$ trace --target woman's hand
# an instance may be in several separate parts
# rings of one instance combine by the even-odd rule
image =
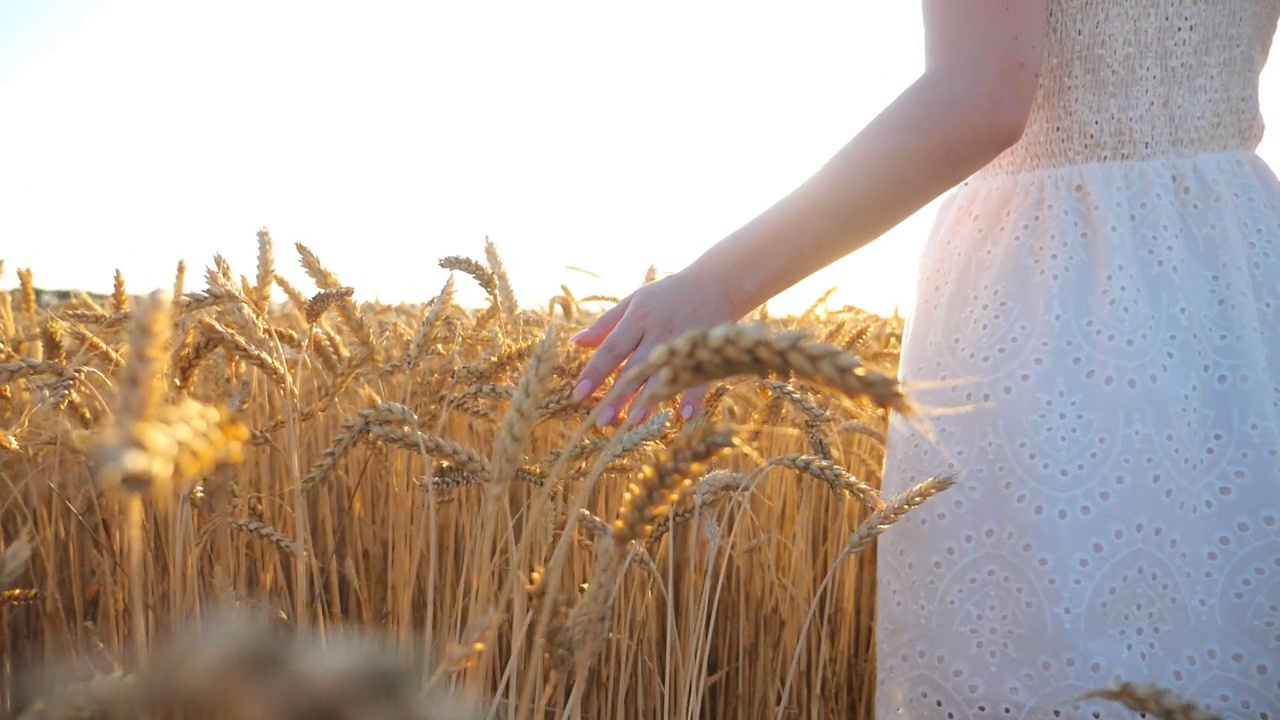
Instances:
[[[599,428],[608,425],[624,416],[627,407],[649,378],[635,378],[628,382],[623,381],[628,371],[644,362],[658,345],[674,339],[689,330],[707,328],[737,320],[741,317],[734,307],[726,285],[704,277],[691,267],[640,288],[601,316],[592,326],[574,336],[572,340],[582,346],[598,348],[579,377],[573,397],[576,403],[590,395],[626,360],[617,380],[601,402],[602,409],[597,421]],[[705,396],[705,386],[688,390],[681,399],[681,415],[687,419],[700,410]],[[652,409],[641,408],[645,415]]]

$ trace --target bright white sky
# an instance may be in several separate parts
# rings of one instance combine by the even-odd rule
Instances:
[[[32,267],[38,285],[107,291],[118,266],[135,292],[170,286],[177,259],[185,257],[192,290],[217,251],[245,275],[253,276],[258,227],[270,227],[284,274],[310,291],[291,244],[302,239],[360,296],[417,302],[436,293],[446,277],[435,261],[453,253],[482,258],[485,235],[496,241],[521,300],[542,305],[565,282],[577,294],[627,294],[651,265],[674,272],[803,181],[915,78],[923,66],[919,1],[659,2],[632,4],[589,2],[284,2],[241,0],[213,3],[131,0],[0,0],[0,255],[7,263],[0,287],[16,285],[14,268]],[[936,208],[931,206],[899,228],[771,303],[778,311],[802,308],[832,285],[841,286],[835,300],[888,314],[897,303],[910,314],[915,261]],[[481,292],[460,281],[463,302],[479,302]],[[1273,118],[1272,84],[1264,78],[1264,111]],[[582,267],[604,276],[595,278],[565,268]]]

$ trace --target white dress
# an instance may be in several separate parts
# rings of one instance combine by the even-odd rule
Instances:
[[[900,373],[925,411],[933,441],[896,414],[892,419],[883,487],[892,495],[932,475],[955,473],[959,484],[931,500],[880,537],[878,546],[877,717],[918,720],[986,718],[1137,718],[1111,702],[1070,699],[1120,680],[1161,685],[1228,718],[1280,718],[1280,182],[1254,152],[1262,135],[1257,83],[1280,15],[1280,0],[1053,0],[1040,90],[1023,140],[947,197],[921,258],[917,306],[905,329]]]

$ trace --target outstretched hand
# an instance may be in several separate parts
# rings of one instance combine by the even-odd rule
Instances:
[[[703,329],[739,320],[724,286],[704,281],[687,269],[640,288],[605,313],[588,328],[571,338],[578,345],[597,348],[587,365],[579,376],[573,398],[578,403],[601,386],[606,379],[622,366],[616,381],[602,400],[597,426],[604,427],[625,416],[629,405],[650,378],[627,378],[628,371],[642,364],[658,346],[694,329]],[[686,420],[702,409],[706,387],[689,389],[681,398],[680,411]],[[642,419],[652,408],[639,408]]]

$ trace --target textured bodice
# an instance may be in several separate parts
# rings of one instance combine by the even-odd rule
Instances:
[[[1279,0],[1051,0],[1046,54],[1038,92],[1024,137],[986,169],[983,174],[1017,172],[1095,162],[1177,159],[1208,152],[1253,151],[1261,140],[1263,125],[1258,99],[1258,81],[1280,13]]]

